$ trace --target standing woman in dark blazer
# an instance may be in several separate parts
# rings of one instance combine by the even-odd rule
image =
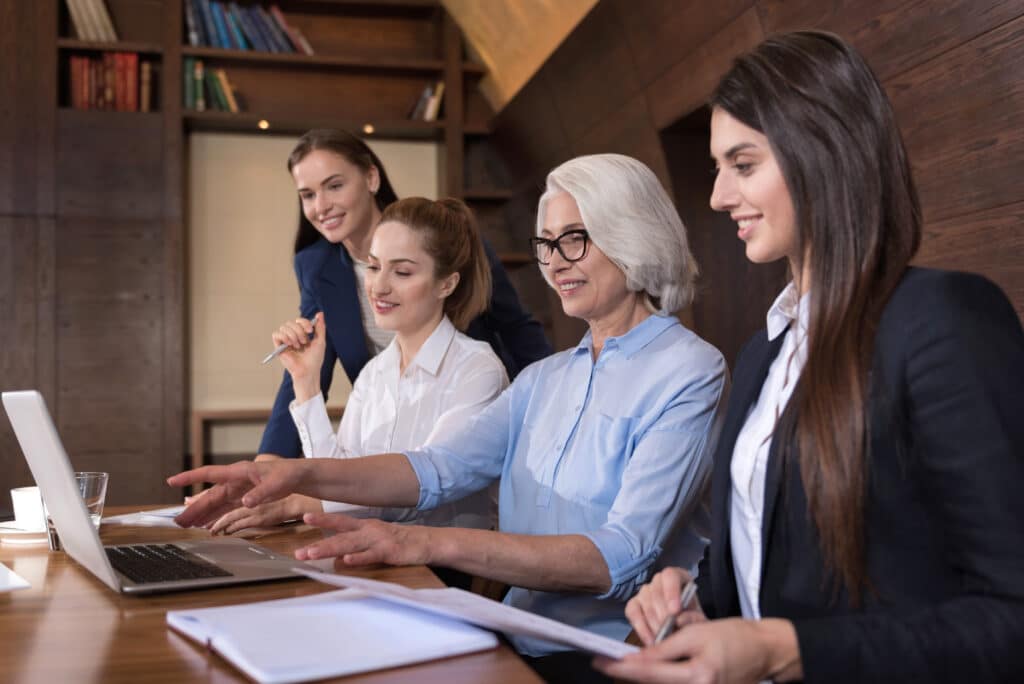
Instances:
[[[1024,407],[1024,335],[1014,309],[996,286],[979,276],[909,267],[920,240],[922,216],[904,147],[888,100],[872,72],[856,52],[832,34],[801,32],[771,38],[735,62],[712,96],[711,152],[718,169],[711,205],[732,215],[749,259],[757,264],[787,258],[794,278],[768,313],[766,329],[755,335],[740,355],[712,479],[713,539],[698,572],[698,599],[680,607],[680,588],[691,578],[675,567],[658,574],[627,606],[627,616],[648,649],[619,662],[596,662],[608,674],[640,681],[718,681],[905,682],[1024,681]],[[679,611],[676,634],[652,647],[658,626]]]
[[[368,257],[369,246],[383,209],[398,198],[378,157],[362,140],[342,130],[318,129],[304,133],[288,158],[288,169],[296,183],[300,204],[299,228],[296,236],[294,265],[300,291],[300,317],[308,320],[321,310],[327,327],[327,345],[319,383],[326,398],[336,363],[340,362],[352,382],[369,359],[388,345],[392,334],[376,328],[361,284]],[[527,365],[552,353],[539,323],[524,311],[508,278],[494,251],[484,243],[491,270],[492,294],[488,310],[469,324],[466,335],[490,343],[512,378]],[[258,459],[271,456],[295,458],[302,455],[299,437],[287,407],[295,397],[289,374],[285,373],[260,445]]]

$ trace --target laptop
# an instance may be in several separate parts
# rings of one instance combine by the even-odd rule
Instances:
[[[113,590],[125,594],[143,594],[185,590],[302,577],[293,568],[317,569],[286,556],[235,537],[182,540],[169,543],[104,546],[89,516],[74,479],[74,471],[43,398],[38,391],[2,392],[2,400],[35,481],[39,488],[64,550],[76,561]]]

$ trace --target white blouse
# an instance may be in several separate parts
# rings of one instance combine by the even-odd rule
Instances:
[[[733,563],[743,618],[760,619],[759,595],[761,578],[763,513],[766,467],[775,427],[791,396],[805,363],[809,297],[807,292],[800,298],[794,284],[790,283],[777,298],[767,314],[767,332],[769,340],[773,340],[785,331],[785,337],[777,357],[773,360],[760,394],[737,437],[731,460],[730,535]]]
[[[407,451],[429,445],[440,437],[462,427],[494,399],[509,384],[505,368],[489,345],[458,332],[445,316],[404,371],[400,373],[401,352],[396,341],[392,341],[382,352],[367,363],[355,381],[336,436],[329,420],[322,395],[318,394],[302,404],[291,402],[290,411],[298,431],[305,457],[351,458],[374,454]],[[357,512],[364,516],[369,514],[389,520],[431,525],[489,529],[495,524],[495,502],[487,489],[431,510],[418,512],[414,509],[364,509],[334,502],[324,502],[325,511]]]

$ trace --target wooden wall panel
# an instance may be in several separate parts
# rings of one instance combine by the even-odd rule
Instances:
[[[36,356],[46,351],[37,347],[37,312],[35,302],[35,290],[38,265],[38,243],[34,219],[23,217],[0,217],[0,318],[7,333],[0,348],[0,389],[5,391],[36,388]],[[10,507],[7,491],[12,487],[32,484],[32,478],[5,414],[0,420],[0,512],[6,513]]]
[[[679,62],[650,84],[646,90],[651,109],[654,125],[659,130],[666,128],[678,120],[706,103],[720,78],[730,67],[734,58],[758,44],[764,38],[756,9],[750,8],[702,44],[687,57]]]
[[[610,3],[599,3],[581,22],[549,59],[544,68],[550,94],[564,126],[577,131],[585,131],[617,110],[641,88],[627,43],[619,25],[617,15]]]
[[[753,5],[753,0],[720,0],[713,2],[698,0],[612,0],[622,30],[625,34],[641,83],[649,83],[689,55],[709,36],[717,33]]]
[[[543,69],[521,90],[505,110],[498,115],[495,142],[499,150],[507,161],[511,172],[517,180],[514,187],[523,186],[528,190],[544,177],[549,170],[569,156],[569,140],[555,107],[547,85],[548,70]]]
[[[0,0],[0,128],[0,215],[32,215],[53,213],[53,103],[56,97],[56,60],[53,37],[41,29],[49,22],[51,26],[56,23],[56,5],[50,2],[19,2],[15,0]]]
[[[955,2],[936,2],[929,0],[876,0],[872,2],[822,2],[818,0],[760,0],[757,4],[766,36],[777,32],[813,28],[839,33],[865,55],[875,72],[883,80],[930,60],[1024,13],[1024,4],[1002,0],[974,0]]]
[[[76,468],[105,470],[131,486],[110,490],[111,502],[159,501],[164,493],[163,442],[163,301],[162,222],[143,223],[114,221],[107,219],[60,218],[57,224],[57,390],[58,426]]]
[[[671,188],[671,181],[662,146],[658,136],[658,131],[653,127],[645,95],[641,92],[637,94],[621,108],[589,130],[571,146],[572,156],[602,153],[616,153],[632,156],[650,166],[666,188]]]
[[[60,110],[57,119],[57,213],[62,216],[101,217],[141,220],[160,220],[163,215],[163,182],[164,168],[162,119],[159,113],[149,114]],[[120,154],[112,155],[110,149],[118,149]]]
[[[983,273],[1002,287],[1014,304],[1019,315],[1024,319],[1024,201],[926,224],[921,248],[915,260],[919,265]]]
[[[927,222],[1015,202],[1024,196],[1020,180],[1024,148],[1024,16],[903,74],[887,83],[909,151]]]

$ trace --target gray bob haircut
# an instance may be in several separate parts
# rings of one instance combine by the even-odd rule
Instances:
[[[563,191],[576,202],[591,240],[625,274],[627,289],[645,293],[654,309],[662,313],[671,314],[689,305],[693,299],[698,266],[689,248],[685,227],[666,191],[650,168],[638,160],[620,154],[600,154],[577,157],[562,164],[548,174],[545,191],[538,202],[537,235],[543,230],[547,200]]]

